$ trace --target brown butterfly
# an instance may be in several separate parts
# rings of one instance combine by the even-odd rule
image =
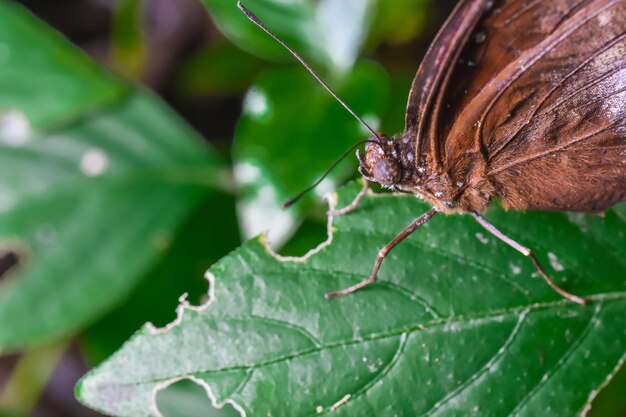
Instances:
[[[425,56],[413,82],[409,95],[404,133],[391,137],[377,134],[338,98],[340,102],[372,132],[364,155],[357,151],[365,187],[352,203],[333,214],[344,214],[355,208],[366,193],[370,180],[398,192],[420,195],[434,207],[417,218],[380,251],[370,276],[350,288],[326,294],[329,298],[349,294],[375,281],[380,265],[389,251],[437,213],[469,213],[489,232],[531,259],[541,275],[554,290],[571,301],[584,304],[584,299],[563,290],[550,278],[533,253],[498,230],[481,215],[495,198],[499,198],[505,208],[599,213],[626,199],[626,0],[461,0],[438,34]],[[248,17],[282,44],[336,97],[332,91],[298,55],[273,34],[251,13],[239,4]]]

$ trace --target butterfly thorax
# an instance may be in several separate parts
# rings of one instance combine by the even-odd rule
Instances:
[[[464,175],[460,178],[455,178],[447,171],[438,165],[427,155],[416,155],[415,139],[408,135],[399,135],[393,137],[381,136],[379,141],[372,137],[366,148],[366,155],[357,152],[360,163],[359,171],[365,178],[393,191],[412,194],[424,199],[432,204],[440,211],[446,213],[474,211],[482,212],[486,209],[493,196],[493,187],[483,174],[484,170],[479,160],[472,164],[471,175]]]

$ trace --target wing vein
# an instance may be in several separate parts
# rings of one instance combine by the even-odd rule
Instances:
[[[621,124],[622,122],[626,122],[626,117],[620,119],[585,136],[577,138],[552,149],[547,150],[523,157],[512,161],[489,172],[490,175],[493,175],[517,165],[539,158],[543,157],[552,153],[563,151],[569,147],[606,131]]]
[[[504,85],[498,87],[498,91],[493,96],[480,115],[479,120],[480,120],[479,127],[476,131],[475,138],[475,143],[483,143],[484,123],[487,116],[491,111],[495,104],[510,87],[516,81],[524,74],[527,69],[533,66],[544,56],[564,41],[574,32],[601,13],[607,9],[617,4],[618,0],[614,0],[609,2],[601,7],[599,7],[579,20],[572,19],[576,21],[570,27],[564,28],[562,33],[557,36],[552,36],[534,47],[523,62],[518,62],[519,67],[506,79]]]
[[[551,111],[560,107],[565,104],[573,98],[588,90],[590,88],[595,86],[601,82],[614,75],[619,72],[625,69],[619,67],[595,79],[590,81],[582,86],[574,92],[566,96],[561,100],[551,105],[546,111]]]
[[[533,0],[526,4],[519,10],[505,20],[503,26],[507,26],[511,24],[540,3],[543,0]]]
[[[545,94],[541,101],[531,114],[527,117],[525,121],[515,132],[511,137],[496,148],[490,155],[490,159],[494,159],[515,139],[519,132],[529,125],[531,121],[536,116],[543,105],[555,91],[571,78],[584,68],[596,58],[622,40],[626,39],[626,32],[614,38],[610,43],[599,49],[593,52],[594,53],[555,84],[550,91]],[[616,70],[607,74],[603,77],[595,80],[596,82],[585,85],[585,86],[544,110],[544,113],[562,105],[567,102],[572,98],[606,78],[616,73]]]

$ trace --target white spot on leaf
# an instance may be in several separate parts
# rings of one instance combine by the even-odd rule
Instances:
[[[261,91],[255,88],[249,90],[244,99],[243,110],[244,113],[254,118],[263,118],[268,115],[269,111],[269,106],[267,96]]]
[[[483,244],[488,244],[489,242],[489,238],[485,237],[482,233],[479,232],[475,234],[476,238]]]
[[[84,153],[81,159],[80,164],[80,168],[83,173],[84,174],[91,177],[95,177],[100,175],[107,169],[109,165],[109,161],[108,157],[106,153],[100,149],[95,148],[89,150]]]
[[[29,123],[25,115],[18,111],[13,110],[0,115],[0,141],[6,145],[14,147],[23,146],[33,134]]]
[[[261,175],[261,170],[256,166],[250,163],[244,162],[245,163],[236,164],[234,167],[234,173],[235,177],[240,184],[249,184],[253,183],[259,179]]]
[[[566,215],[568,219],[571,223],[573,223],[579,227],[583,232],[587,232],[588,228],[587,219],[586,220],[586,215],[582,213],[578,213],[568,212]]]
[[[548,255],[549,261],[552,267],[555,271],[563,271],[565,268],[559,261],[557,257],[554,253],[549,252]]]

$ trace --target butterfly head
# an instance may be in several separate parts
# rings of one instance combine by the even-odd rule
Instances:
[[[402,178],[403,169],[398,157],[398,153],[394,141],[386,136],[380,136],[380,140],[374,138],[367,144],[365,156],[362,152],[357,151],[357,156],[360,162],[359,172],[366,178],[387,187],[391,187],[397,184]]]

